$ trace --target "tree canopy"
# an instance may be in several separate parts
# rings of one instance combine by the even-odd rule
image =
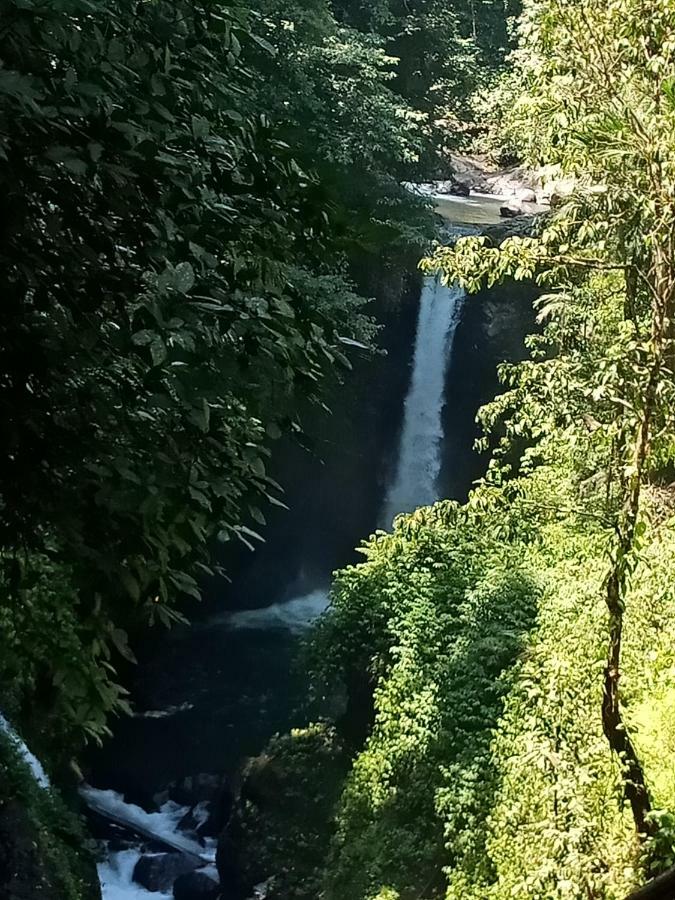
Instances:
[[[420,151],[414,115],[390,90],[391,64],[375,40],[338,26],[327,6],[249,9],[233,4],[74,0],[44,4],[7,0],[3,5],[0,127],[2,234],[0,245],[5,302],[2,320],[2,444],[0,529],[3,555],[2,680],[13,685],[15,705],[37,701],[65,729],[101,735],[107,712],[124,704],[112,677],[115,655],[131,658],[124,628],[143,619],[167,623],[179,617],[175,601],[185,594],[198,596],[200,577],[212,571],[213,540],[257,541],[265,502],[280,503],[279,488],[266,473],[271,441],[294,427],[299,397],[319,399],[324,375],[347,364],[343,338],[370,344],[375,331],[347,277],[348,254],[410,239],[427,214],[405,198],[395,176]]]

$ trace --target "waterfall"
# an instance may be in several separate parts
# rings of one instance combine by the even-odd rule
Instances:
[[[25,743],[19,736],[9,723],[5,717],[0,712],[0,732],[4,733],[11,743],[16,749],[29,768],[37,784],[41,787],[46,789],[50,787],[50,782],[41,763],[29,749]]]
[[[442,414],[445,401],[445,383],[455,335],[465,295],[460,288],[444,286],[438,278],[425,278],[421,291],[411,381],[405,403],[394,476],[385,495],[381,517],[382,527],[389,528],[395,515],[438,500],[438,480],[442,463],[443,427]],[[131,804],[118,794],[85,786],[80,791],[92,809],[103,812],[108,820],[123,823],[137,837],[131,847],[110,842],[106,859],[98,865],[104,900],[170,900],[170,894],[148,892],[134,880],[136,865],[143,856],[151,855],[160,846],[201,857],[201,871],[217,883],[218,874],[213,864],[216,847],[212,840],[203,847],[194,829],[186,831],[184,825],[190,811],[169,802],[151,814]],[[298,636],[309,627],[328,605],[328,590],[317,586],[311,592],[274,602],[262,609],[247,609],[213,615],[201,626],[210,630],[222,626],[235,630],[282,630]],[[144,713],[148,718],[166,717],[186,707],[181,705]],[[460,234],[475,233],[474,228],[452,227],[444,228],[443,236],[451,238]],[[308,586],[301,578],[306,592]]]
[[[435,502],[438,498],[437,484],[442,462],[443,427],[442,414],[445,401],[445,379],[465,295],[463,290],[455,286],[447,287],[436,277],[424,278],[420,301],[411,383],[406,400],[395,477],[387,493],[381,518],[382,527],[389,529],[395,516]],[[260,609],[246,610],[226,614],[224,619],[232,628],[268,629],[278,627],[298,634],[310,626],[328,605],[328,591],[320,590]],[[473,229],[456,226],[445,231],[452,235],[473,233]],[[210,626],[224,620],[220,615],[209,620]]]
[[[445,395],[445,378],[464,297],[464,291],[455,286],[447,287],[437,278],[426,278],[422,290],[410,389],[405,402],[404,416],[396,475],[387,495],[382,519],[383,527],[388,528],[397,514],[433,503],[438,499],[437,483],[441,468],[443,432],[442,413]]]

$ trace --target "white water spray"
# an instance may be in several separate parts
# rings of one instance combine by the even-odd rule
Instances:
[[[25,743],[12,727],[4,716],[0,713],[0,732],[3,732],[16,749],[24,761],[30,769],[35,780],[39,786],[45,789],[50,788],[50,782],[41,763],[29,749]]]
[[[292,633],[301,633],[324,612],[328,604],[328,590],[317,589],[311,593],[260,609],[242,610],[228,614],[227,621],[232,627],[240,629],[260,629],[264,630],[276,628],[286,630]]]
[[[396,476],[388,492],[382,519],[384,527],[389,528],[395,516],[435,502],[438,498],[437,483],[441,468],[443,432],[442,413],[444,404],[446,374],[465,293],[459,287],[446,287],[438,278],[425,278],[421,297],[411,386],[405,404],[404,417]]]

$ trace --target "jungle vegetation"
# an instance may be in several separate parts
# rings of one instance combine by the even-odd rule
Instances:
[[[354,258],[429,240],[430,212],[401,188],[402,181],[444,173],[445,151],[478,131],[496,155],[555,170],[575,185],[525,236],[494,245],[482,238],[465,238],[430,255],[424,267],[473,291],[508,277],[537,283],[540,331],[529,340],[530,359],[502,368],[503,392],[480,413],[492,462],[465,506],[446,501],[404,517],[362,545],[364,561],[337,574],[330,609],[313,633],[307,653],[317,692],[366,684],[374,702],[373,724],[331,786],[322,828],[313,820],[308,870],[293,865],[282,897],[335,900],[616,900],[675,863],[675,491],[675,3],[671,0],[526,0],[522,5],[498,0],[256,3],[147,0],[0,0],[0,255],[2,278],[0,492],[0,680],[3,708],[28,731],[40,720],[54,758],[106,733],[109,717],[127,706],[115,669],[130,653],[126,629],[139,622],[168,624],[181,618],[181,604],[215,568],[217,541],[258,541],[266,504],[284,502],[267,469],[275,439],[298,430],[297,397],[321,400],[326,381],[349,362],[347,340],[375,348],[378,329],[348,273]],[[300,779],[316,775],[312,752],[326,759],[337,737],[331,724],[274,741],[279,754],[288,746]],[[302,844],[302,804],[297,822],[282,824]]]
[[[337,574],[330,609],[317,627],[309,650],[318,691],[366,682],[375,698],[372,729],[358,748],[328,828],[332,847],[322,875],[326,898],[486,900],[618,900],[675,863],[675,793],[674,542],[675,232],[675,6],[672,2],[527,0],[518,24],[519,46],[495,92],[494,148],[568,178],[574,189],[534,224],[531,234],[494,244],[483,237],[467,237],[430,255],[423,268],[474,291],[508,277],[538,283],[538,333],[529,339],[530,359],[502,368],[503,392],[480,413],[492,464],[466,505],[443,502],[398,519],[392,534],[377,533],[363,546],[364,562]]]
[[[414,14],[396,4],[375,9],[324,0],[301,2],[165,2],[161,0],[3,0],[0,4],[0,258],[4,303],[0,339],[0,400],[3,425],[0,441],[0,682],[4,711],[56,755],[106,734],[108,715],[128,709],[116,668],[133,657],[126,632],[145,623],[167,625],[180,620],[184,597],[199,598],[201,581],[217,570],[218,541],[258,542],[267,504],[284,502],[267,469],[271,450],[279,436],[298,432],[298,398],[320,403],[326,381],[350,367],[345,340],[375,347],[377,327],[349,277],[353,259],[391,253],[430,238],[432,217],[399,185],[428,160],[439,166],[430,112],[418,101],[433,80],[443,81],[443,102],[449,104],[481,67],[490,22],[478,27],[466,2],[446,16],[438,2],[424,2]],[[433,64],[420,71],[431,35],[437,42]],[[395,53],[409,53],[405,78]]]

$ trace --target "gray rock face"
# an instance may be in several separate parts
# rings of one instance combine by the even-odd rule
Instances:
[[[196,871],[181,876],[174,882],[173,891],[174,900],[215,900],[220,896],[220,890],[219,885],[211,878],[207,875],[201,872]],[[223,900],[229,900],[226,894]]]
[[[500,215],[504,218],[515,218],[523,214],[522,206],[518,202],[510,201],[500,208]]]
[[[442,182],[439,182],[436,187],[437,193],[442,194],[458,196],[469,196],[471,192],[470,186],[453,178]]]
[[[517,195],[518,199],[522,203],[537,203],[537,196],[534,190],[528,189],[526,188],[519,191]]]
[[[145,855],[140,858],[134,869],[133,880],[150,891],[157,892],[170,890],[179,876],[192,872],[200,865],[197,860],[184,854],[176,853],[158,853],[160,854]]]

